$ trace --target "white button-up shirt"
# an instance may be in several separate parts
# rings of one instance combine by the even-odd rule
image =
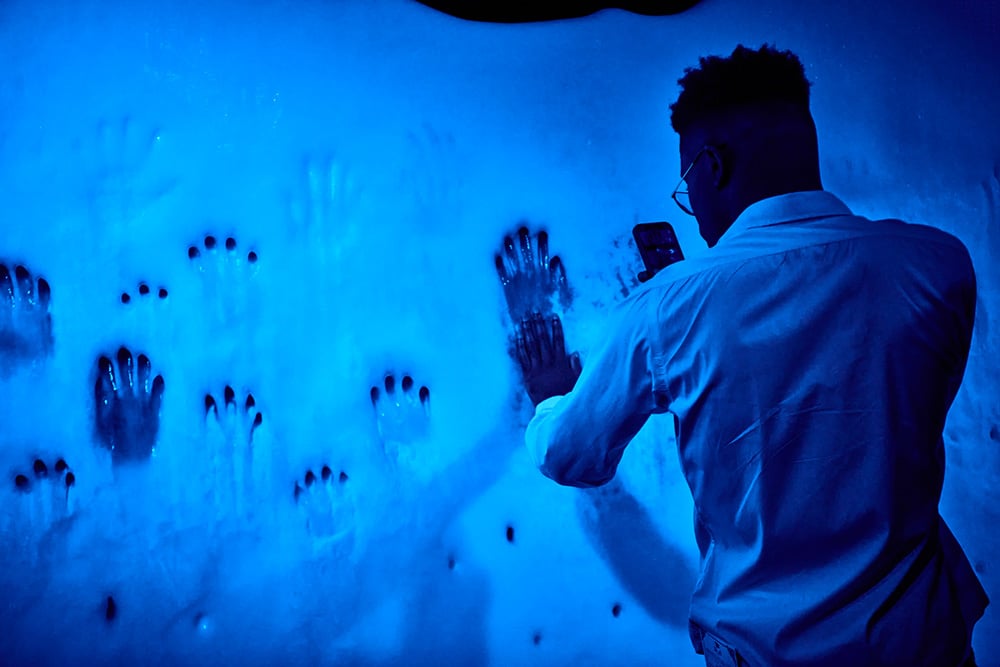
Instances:
[[[753,667],[832,665],[957,665],[988,600],[968,561],[937,510],[944,476],[943,423],[963,377],[973,329],[977,285],[968,251],[958,239],[933,227],[857,217],[833,194],[813,190],[770,198],[750,205],[709,253],[666,267],[621,306],[605,342],[590,355],[572,393],[541,402],[526,432],[526,444],[541,472],[563,485],[594,486],[610,481],[629,442],[652,413],[673,413],[682,468],[695,502],[695,530],[703,567],[691,604],[691,622],[734,646]]]

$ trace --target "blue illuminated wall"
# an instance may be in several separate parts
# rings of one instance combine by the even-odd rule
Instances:
[[[705,1],[682,15],[653,18],[612,10],[572,21],[519,25],[469,24],[409,2],[14,2],[0,4],[0,261],[18,298],[0,317],[0,664],[698,665],[687,637],[687,605],[698,567],[688,491],[678,470],[670,420],[653,419],[631,445],[613,484],[588,491],[558,487],[533,470],[522,444],[530,409],[507,351],[511,325],[494,263],[507,235],[545,232],[565,268],[573,299],[553,302],[571,346],[584,354],[600,338],[609,308],[629,295],[641,264],[628,234],[636,221],[671,220],[689,257],[706,251],[695,226],[668,199],[680,165],[667,114],[680,74],[700,56],[768,42],[799,52],[812,81],[825,185],[861,214],[936,225],[959,236],[973,252],[981,295],[972,359],[946,431],[949,465],[942,508],[992,597],[1000,596],[998,339],[1000,323],[1000,144],[995,10],[984,3]],[[1000,618],[991,606],[974,638],[981,665],[1000,663]]]

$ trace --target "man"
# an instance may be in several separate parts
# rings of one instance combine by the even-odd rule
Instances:
[[[709,664],[759,667],[972,665],[971,632],[989,602],[963,551],[938,513],[944,470],[943,423],[963,377],[972,334],[976,297],[975,275],[966,248],[954,237],[932,227],[857,217],[838,198],[822,189],[815,127],[809,108],[809,85],[797,56],[766,46],[754,51],[740,46],[728,57],[707,57],[684,75],[670,121],[680,136],[682,184],[673,196],[683,210],[695,216],[710,252],[666,267],[623,305],[606,340],[583,367],[565,352],[560,325],[537,317],[524,323],[520,352],[527,389],[537,408],[526,434],[527,445],[543,473],[563,485],[601,486],[612,479],[626,446],[652,413],[673,413],[682,468],[695,503],[695,530],[703,567],[690,607],[692,642]]]

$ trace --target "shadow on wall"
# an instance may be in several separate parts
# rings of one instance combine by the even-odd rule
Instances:
[[[643,15],[656,16],[677,14],[685,11],[698,4],[699,0],[626,0],[619,2],[611,2],[596,0],[574,2],[570,3],[555,1],[527,3],[512,2],[508,0],[417,0],[422,4],[455,17],[468,20],[498,23],[522,23],[577,18],[589,15],[604,9],[620,9]]]
[[[606,486],[586,490],[578,496],[577,508],[586,535],[621,584],[653,619],[676,628],[687,628],[690,599],[697,576],[681,549],[665,541],[646,510],[616,477]]]

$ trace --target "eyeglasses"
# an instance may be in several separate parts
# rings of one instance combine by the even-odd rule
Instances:
[[[681,210],[687,214],[693,216],[695,215],[691,209],[687,190],[681,190],[681,187],[686,185],[685,179],[700,157],[704,154],[708,147],[706,146],[699,150],[687,168],[683,173],[677,186],[671,195],[671,197]],[[679,196],[683,197],[684,203],[679,198]]]

